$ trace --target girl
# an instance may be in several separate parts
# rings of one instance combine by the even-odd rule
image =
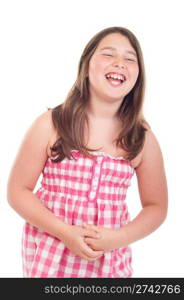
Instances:
[[[167,209],[167,187],[162,154],[157,140],[143,116],[142,111],[145,79],[142,53],[136,37],[126,28],[112,27],[103,30],[94,36],[85,48],[80,60],[77,79],[65,102],[41,115],[37,118],[27,133],[22,144],[9,176],[8,187],[8,202],[26,221],[23,234],[23,263],[24,277],[132,277],[131,254],[130,244],[144,237],[154,231],[165,220]],[[130,222],[129,214],[125,200],[127,191],[134,173],[136,173],[142,209],[135,219]],[[33,194],[34,187],[42,171],[43,175],[41,187]]]

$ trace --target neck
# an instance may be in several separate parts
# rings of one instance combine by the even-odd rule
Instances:
[[[105,100],[96,98],[97,97],[93,97],[92,100],[90,97],[89,102],[87,107],[87,111],[88,115],[97,119],[115,119],[117,118],[116,114],[122,102],[122,99],[117,101],[112,102],[112,99],[111,102],[106,99]]]

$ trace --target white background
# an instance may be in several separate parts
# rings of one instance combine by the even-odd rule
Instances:
[[[147,80],[144,114],[159,142],[163,153],[168,184],[169,194],[169,209],[167,218],[161,227],[147,237],[132,244],[134,277],[184,277],[184,259],[183,232],[184,224],[183,169],[184,163],[183,129],[184,45],[184,22],[182,5],[183,1],[150,0],[128,1],[121,0],[111,1],[106,0],[94,1],[70,0],[64,1],[60,0],[33,0],[29,1],[21,0],[14,1],[7,0],[0,2],[0,85],[0,128],[1,132],[0,165],[0,277],[22,277],[21,252],[21,238],[24,221],[9,205],[6,198],[6,188],[8,175],[19,146],[25,133],[35,118],[49,107],[53,107],[61,103],[65,98],[76,77],[79,58],[84,47],[94,34],[107,27],[114,26],[125,26],[134,32],[141,44],[145,60]],[[137,214],[140,208],[138,189],[135,175],[128,191],[127,200],[132,218]]]

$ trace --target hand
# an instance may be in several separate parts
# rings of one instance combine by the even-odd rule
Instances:
[[[67,224],[63,233],[61,239],[68,249],[69,249],[74,253],[78,255],[82,258],[92,261],[99,259],[103,254],[103,251],[95,251],[88,246],[85,241],[85,238],[92,238],[95,240],[100,238],[100,236],[97,231],[98,230],[89,229],[78,226],[70,225]]]
[[[122,230],[118,229],[111,229],[99,226],[84,224],[83,227],[89,230],[93,230],[97,232],[101,235],[101,238],[97,239],[95,239],[92,237],[85,237],[85,239],[84,239],[87,245],[91,247],[93,250],[110,251],[123,246],[123,241]]]

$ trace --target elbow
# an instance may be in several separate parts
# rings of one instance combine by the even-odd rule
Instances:
[[[161,206],[163,207],[159,207],[159,213],[158,211],[160,225],[166,220],[168,212],[168,205],[163,206],[165,207]]]
[[[17,203],[21,197],[22,187],[21,187],[15,182],[11,182],[13,181],[9,180],[7,186],[7,191],[6,189],[7,197],[7,201],[10,206],[14,209],[16,208],[17,204]]]
[[[163,224],[167,217],[168,208],[167,205],[164,205],[152,204],[150,205],[143,207],[147,209],[148,209],[150,218],[149,219],[152,225],[154,230],[161,226]]]
[[[163,219],[162,224],[164,222],[167,217],[168,211],[168,194],[167,197],[165,199],[164,206],[163,204],[162,211],[162,216],[163,214],[162,219]]]
[[[158,221],[159,225],[160,225],[165,222],[166,218],[167,218],[168,210],[168,197],[166,194],[159,203],[155,204],[154,205],[156,209],[156,219],[158,219]]]
[[[27,187],[14,181],[10,180],[9,180],[7,185],[7,189],[6,194],[7,192],[7,201],[10,206],[15,210],[19,209],[21,205],[21,204],[27,196],[29,191],[29,193],[33,191],[33,189]]]
[[[167,210],[165,210],[161,215],[161,220],[160,224],[164,223],[167,217]]]
[[[8,183],[7,188],[7,192],[6,190],[7,196],[7,200],[8,204],[12,207],[14,207],[15,195],[16,195],[15,188],[12,187],[11,183]]]
[[[163,216],[163,222],[166,220],[168,212],[168,206],[167,206],[164,211]]]

